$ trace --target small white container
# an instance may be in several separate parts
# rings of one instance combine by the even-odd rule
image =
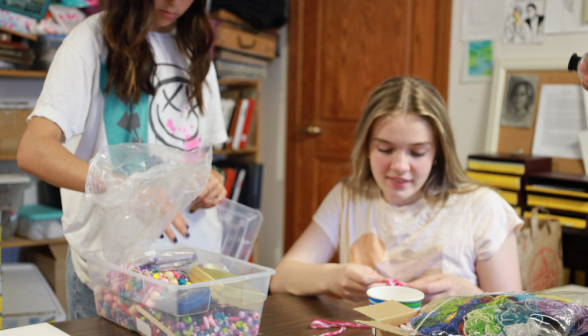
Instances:
[[[55,295],[46,281],[36,266],[30,263],[18,263],[16,264],[2,264],[2,271],[3,301],[3,320],[2,327],[5,329],[46,322],[61,322],[66,320],[66,315]]]
[[[33,240],[55,239],[63,237],[63,231],[61,219],[63,212],[59,209],[41,205],[29,205],[21,208],[18,213],[18,224],[16,233],[20,236]]]

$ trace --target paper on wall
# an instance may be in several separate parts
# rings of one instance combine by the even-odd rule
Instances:
[[[506,18],[500,22],[504,22],[503,34],[503,42],[509,44],[519,44],[542,43],[545,35],[545,27],[546,13],[546,7],[545,0],[508,0],[506,7]]]
[[[546,12],[550,14],[545,18],[545,34],[552,34],[567,33],[588,32],[588,23],[583,23],[584,9],[584,0],[547,0],[546,7]]]
[[[493,49],[491,40],[485,41],[473,41],[467,42],[468,46],[468,50],[467,50],[463,80],[464,82],[471,81],[488,81],[491,79],[493,70]]]
[[[481,40],[488,40],[502,36],[505,10],[505,0],[465,0],[464,5],[462,19],[462,40],[466,41]]]
[[[580,132],[587,129],[582,89],[581,85],[546,85],[542,85],[532,149],[532,155],[576,159],[582,158],[578,136]]]

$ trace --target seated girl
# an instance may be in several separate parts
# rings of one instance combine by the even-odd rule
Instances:
[[[424,292],[428,301],[437,296],[474,294],[484,292],[522,290],[515,234],[523,223],[513,209],[494,191],[471,182],[460,165],[445,103],[437,90],[429,83],[418,78],[394,77],[383,82],[372,94],[359,121],[352,157],[352,174],[334,187],[323,201],[309,226],[280,262],[270,285],[272,294],[286,292],[296,295],[314,295],[330,293],[355,301],[367,299],[366,291],[369,287],[379,285],[387,278],[394,278]],[[338,249],[339,264],[329,263]]]

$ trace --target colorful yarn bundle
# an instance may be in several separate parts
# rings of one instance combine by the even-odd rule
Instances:
[[[411,319],[410,326],[426,336],[444,336],[453,335],[476,336],[490,335],[513,336],[533,336],[537,335],[570,336],[579,335],[588,331],[588,309],[583,306],[583,302],[578,303],[568,299],[544,293],[520,292],[522,293],[504,293],[500,295],[487,295],[455,297],[434,302],[425,308],[421,315]]]
[[[179,336],[253,336],[258,334],[261,315],[261,306],[257,304],[238,307],[226,304],[220,304],[215,300],[215,296],[208,287],[184,291],[173,290],[167,285],[158,285],[118,271],[110,271],[107,275],[106,282],[94,289],[95,293],[96,307],[98,314],[122,326],[134,331],[144,330],[143,328],[148,328],[153,336],[160,336],[172,334]],[[169,314],[155,308],[164,307],[176,307],[178,314]]]

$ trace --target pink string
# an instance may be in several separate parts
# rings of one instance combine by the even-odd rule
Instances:
[[[396,286],[407,287],[407,284],[403,282],[397,280],[393,278],[387,278],[389,279],[385,279],[387,286]]]
[[[318,336],[332,336],[341,334],[342,332],[346,330],[346,327],[353,328],[367,329],[371,328],[371,327],[351,322],[337,321],[331,321],[316,319],[311,322],[311,328],[316,329],[320,329],[340,327],[340,330],[324,333]]]

